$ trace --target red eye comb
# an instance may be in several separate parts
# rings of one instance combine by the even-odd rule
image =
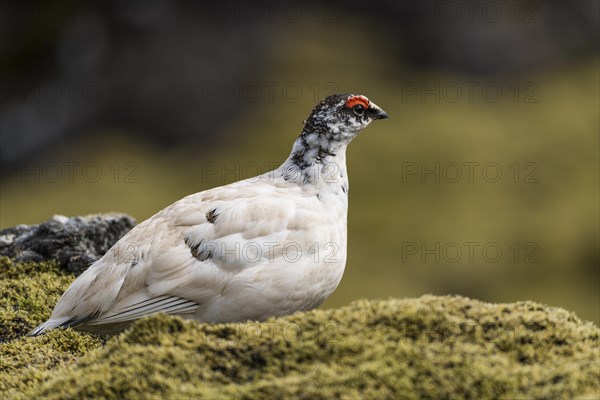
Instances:
[[[359,95],[348,98],[346,102],[346,107],[351,108],[355,106],[361,104],[366,110],[369,106],[369,101],[366,97],[361,95]]]

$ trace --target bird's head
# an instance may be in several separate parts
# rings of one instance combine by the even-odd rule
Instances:
[[[311,177],[302,173],[316,164],[326,165],[332,162],[340,162],[336,157],[340,157],[344,160],[346,147],[357,134],[374,120],[388,118],[387,113],[363,95],[349,94],[336,94],[327,97],[315,106],[305,123],[301,134],[294,143],[291,154],[281,167],[286,180],[295,180],[301,182],[311,181]]]
[[[387,113],[363,95],[349,94],[334,94],[323,99],[312,111],[309,117],[305,122],[303,133],[325,135],[328,140],[346,144],[370,123],[374,120],[388,118]]]

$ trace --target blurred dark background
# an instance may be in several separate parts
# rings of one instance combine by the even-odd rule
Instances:
[[[499,302],[531,299],[574,310],[582,317],[600,322],[599,223],[599,95],[599,2],[595,1],[370,1],[203,2],[181,1],[3,1],[0,6],[0,201],[0,227],[41,222],[54,214],[75,215],[113,211],[126,212],[141,221],[182,196],[267,171],[285,159],[311,108],[324,96],[337,92],[363,93],[389,112],[391,120],[372,125],[352,145],[347,156],[351,184],[349,224],[349,259],[344,280],[326,306],[339,306],[356,298],[455,293]]]

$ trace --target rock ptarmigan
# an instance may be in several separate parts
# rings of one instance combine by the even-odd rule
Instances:
[[[388,118],[383,110],[362,95],[338,94],[325,98],[312,111],[288,158],[278,169],[259,176],[190,195],[174,203],[133,228],[71,284],[56,305],[49,320],[40,325],[29,334],[34,336],[59,326],[101,332],[117,331],[139,318],[161,312],[206,322],[231,322],[263,319],[315,308],[331,295],[341,280],[346,261],[348,190],[348,178],[345,159],[346,147],[355,136],[373,120]]]

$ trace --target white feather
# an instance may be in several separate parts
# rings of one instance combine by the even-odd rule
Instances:
[[[181,199],[135,227],[115,244],[106,254],[75,280],[59,300],[49,320],[30,333],[36,335],[54,327],[69,326],[84,329],[107,330],[145,316],[163,312],[209,322],[237,321],[266,318],[314,308],[323,302],[336,288],[342,276],[346,260],[347,178],[345,159],[345,146],[360,129],[356,118],[352,118],[349,126],[341,137],[344,143],[334,143],[322,163],[304,165],[301,176],[291,176],[294,152],[302,151],[302,140],[296,141],[290,157],[279,169],[257,177],[191,195]],[[308,133],[307,146],[322,146],[323,140],[317,134]],[[335,132],[346,129],[342,123],[331,127]],[[343,107],[343,101],[335,107]]]

